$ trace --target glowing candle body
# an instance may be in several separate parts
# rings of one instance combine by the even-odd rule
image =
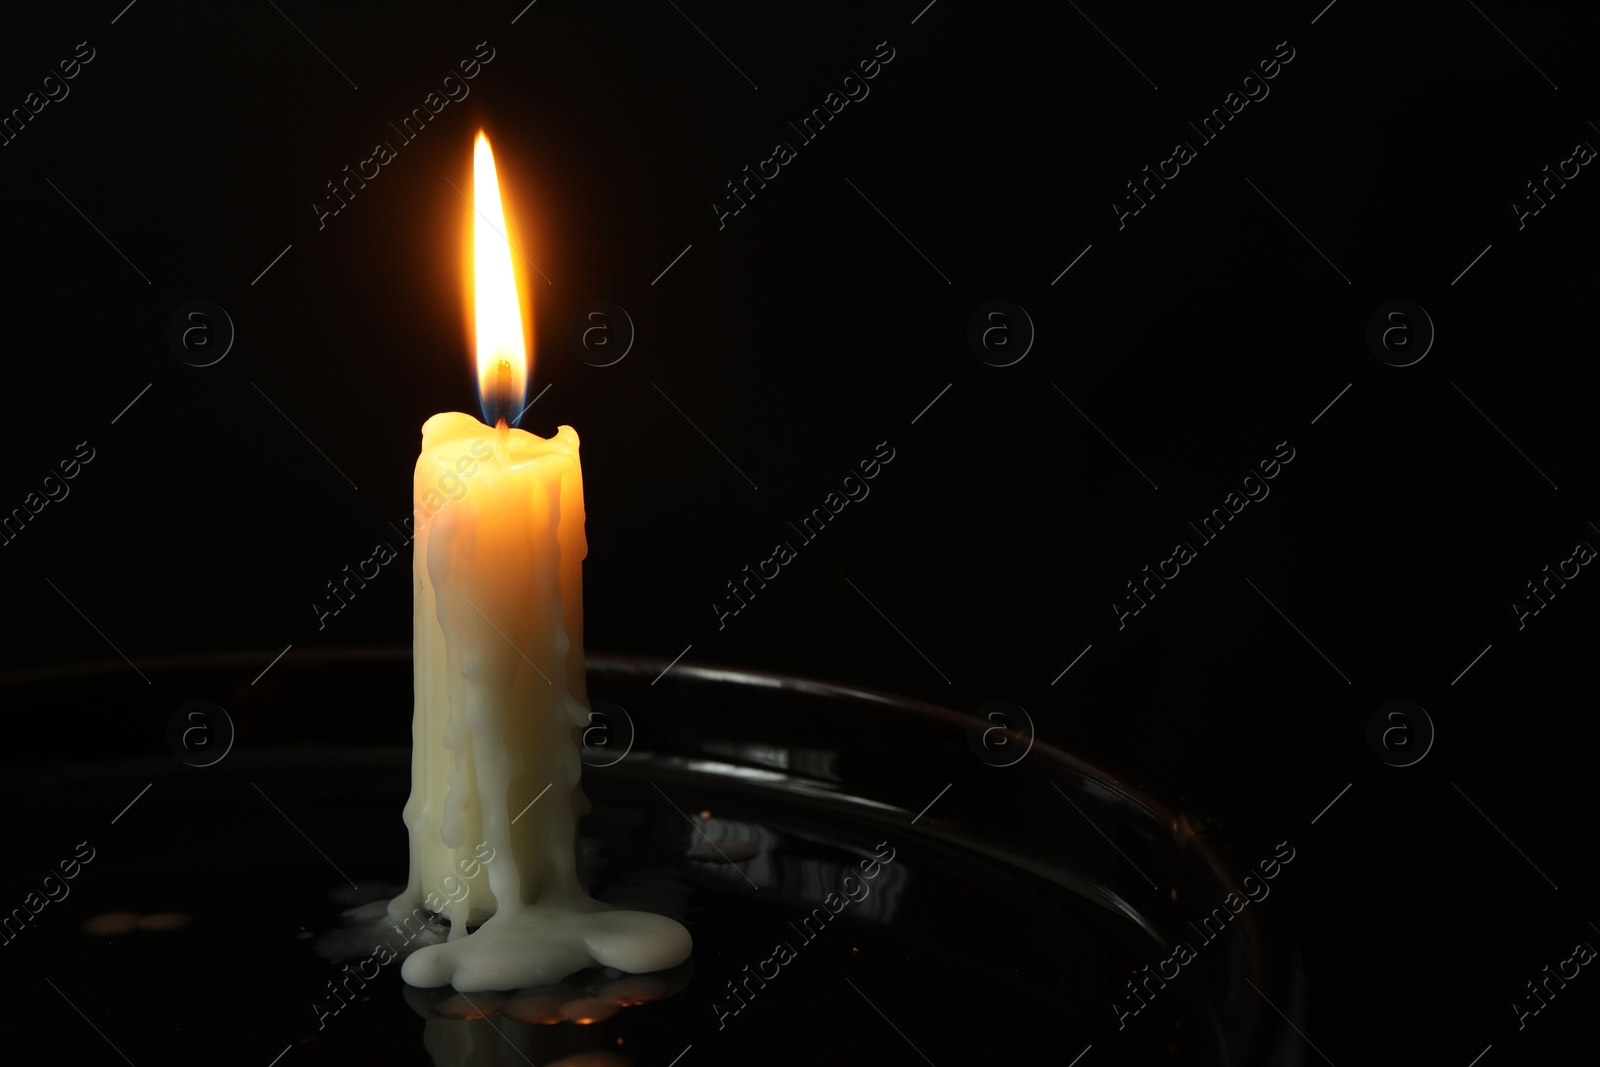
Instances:
[[[426,424],[413,487],[418,522],[414,551],[414,738],[412,794],[405,812],[412,848],[409,892],[422,901],[431,890],[456,931],[488,918],[499,895],[492,864],[489,878],[464,878],[482,842],[526,872],[530,897],[548,882],[574,881],[572,812],[584,812],[575,732],[588,718],[581,639],[581,562],[586,553],[577,434],[565,426],[549,442],[519,429],[507,432],[505,447],[496,448],[496,432],[466,414],[434,415]],[[524,809],[537,797],[550,803]]]
[[[589,721],[582,636],[581,564],[587,552],[578,435],[568,426],[548,440],[508,426],[518,419],[526,389],[528,352],[513,260],[492,152],[482,131],[474,144],[471,264],[480,393],[493,428],[459,412],[435,415],[426,422],[414,480],[414,696],[412,790],[403,814],[411,840],[408,890],[388,905],[392,918],[430,909],[450,921],[449,941],[420,948],[401,967],[410,985],[505,990],[552,983],[588,966],[606,966],[636,973],[671,968],[687,959],[693,943],[683,926],[660,915],[620,910],[592,899],[577,878],[576,819],[589,807],[580,785],[579,730]]]
[[[589,718],[582,644],[581,563],[587,552],[577,434],[564,426],[549,440],[517,429],[490,429],[471,416],[449,412],[427,420],[414,485],[418,522],[414,543],[414,707],[412,791],[404,812],[412,852],[407,892],[389,905],[396,917],[420,905],[440,911],[451,923],[448,943],[423,948],[406,960],[401,973],[414,986],[453,984],[462,991],[517,988],[556,981],[586,966],[609,966],[632,972],[666,969],[686,960],[692,946],[687,930],[664,916],[616,910],[589,897],[576,875],[576,818],[589,808],[580,784],[579,731]],[[480,862],[487,877],[469,877]],[[484,925],[468,937],[469,922]]]

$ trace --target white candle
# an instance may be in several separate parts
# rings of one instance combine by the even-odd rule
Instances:
[[[417,523],[414,545],[414,707],[412,791],[404,812],[412,853],[407,891],[388,906],[396,918],[420,906],[439,911],[451,922],[448,942],[419,949],[401,967],[405,981],[420,986],[452,985],[464,992],[548,984],[588,966],[608,966],[635,973],[676,967],[693,949],[688,931],[665,916],[616,909],[591,898],[576,877],[576,820],[589,806],[580,786],[579,731],[589,720],[582,641],[581,564],[587,552],[577,433],[565,425],[549,440],[506,425],[504,416],[493,429],[469,415],[448,412],[428,419],[414,481]],[[523,395],[526,372],[515,281],[489,146],[480,132],[475,157],[476,214],[492,225],[474,228],[474,282],[481,388],[498,390],[491,411]]]

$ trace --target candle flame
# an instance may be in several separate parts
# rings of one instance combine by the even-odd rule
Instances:
[[[530,367],[518,283],[493,154],[486,135],[480,130],[476,137],[473,161],[473,222],[471,257],[474,306],[474,336],[480,397],[486,421],[492,424],[503,418],[514,425],[522,413]]]

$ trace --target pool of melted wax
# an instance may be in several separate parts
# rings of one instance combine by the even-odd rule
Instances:
[[[446,917],[419,909],[418,916],[391,915],[389,902],[405,887],[371,883],[337,888],[328,895],[334,902],[354,904],[341,914],[341,928],[326,933],[315,943],[318,953],[335,962],[371,955],[379,966],[396,959],[404,960],[400,971],[407,985],[424,988],[450,986],[461,994],[545,986],[584,970],[601,969],[617,973],[642,974],[676,967],[688,957],[693,942],[679,920],[693,891],[680,870],[658,868],[632,871],[615,883],[604,885],[597,899],[576,895],[573,899],[503,910],[455,937]],[[595,885],[601,843],[591,839],[579,841],[588,882]]]
[[[702,785],[684,798],[707,809],[688,819],[624,783],[597,790],[596,811],[585,819],[580,870],[596,897],[614,905],[681,919],[695,938],[692,960],[670,971],[641,975],[596,968],[512,990],[421,989],[394,982],[374,999],[403,1003],[425,1020],[423,1043],[432,1064],[519,1063],[578,1065],[667,1064],[691,1045],[699,1062],[915,1062],[923,1051],[937,1064],[1066,1062],[1093,1043],[1097,1064],[1210,1064],[1220,1062],[1206,988],[1174,980],[1119,1032],[1110,998],[1134,971],[1166,954],[1133,920],[1045,880],[975,856],[923,828],[881,826],[807,809],[807,801]],[[318,953],[336,960],[367,953],[384,922],[384,898],[394,885],[366,888],[370,902],[345,910],[340,928],[317,941]],[[405,947],[412,963],[434,948],[473,943],[489,932],[493,919],[475,932],[447,943],[448,926],[438,919]],[[382,1012],[373,1012],[367,1032],[376,1031]]]
[[[577,971],[597,965],[630,973],[646,973],[677,965],[688,957],[693,944],[686,930],[673,920],[646,912],[608,909],[582,901],[569,904],[542,904],[503,908],[469,935],[418,949],[402,965],[402,977],[408,984],[421,987],[451,986],[463,993],[511,988],[557,981]]]

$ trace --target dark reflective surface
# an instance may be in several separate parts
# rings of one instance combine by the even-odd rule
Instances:
[[[1291,943],[1262,873],[1240,884],[1261,857],[1228,858],[1199,821],[1026,735],[1025,723],[994,724],[868,692],[678,664],[593,658],[591,695],[627,712],[633,745],[621,759],[595,734],[584,780],[596,808],[583,822],[584,872],[596,896],[682,916],[697,941],[690,964],[658,976],[632,977],[585,971],[557,988],[463,996],[403,987],[396,963],[374,963],[362,939],[382,937],[359,910],[405,874],[401,809],[408,785],[409,655],[399,650],[355,657],[287,657],[255,688],[239,660],[174,663],[151,679],[226,708],[237,733],[229,753],[206,767],[167,751],[167,715],[141,715],[126,727],[136,758],[104,759],[101,737],[68,752],[72,708],[99,698],[100,675],[13,677],[4,690],[23,757],[5,784],[8,809],[22,814],[19,845],[0,885],[26,918],[7,927],[11,973],[39,976],[21,994],[73,1057],[113,1056],[108,1041],[135,1062],[216,1057],[260,1064],[363,1061],[424,1064],[585,1063],[687,1064],[800,1062],[1067,1063],[1090,1045],[1093,1064],[1297,1063],[1303,1051],[1273,1006],[1297,1016],[1301,999]],[[69,882],[59,873],[82,843],[93,853]]]

